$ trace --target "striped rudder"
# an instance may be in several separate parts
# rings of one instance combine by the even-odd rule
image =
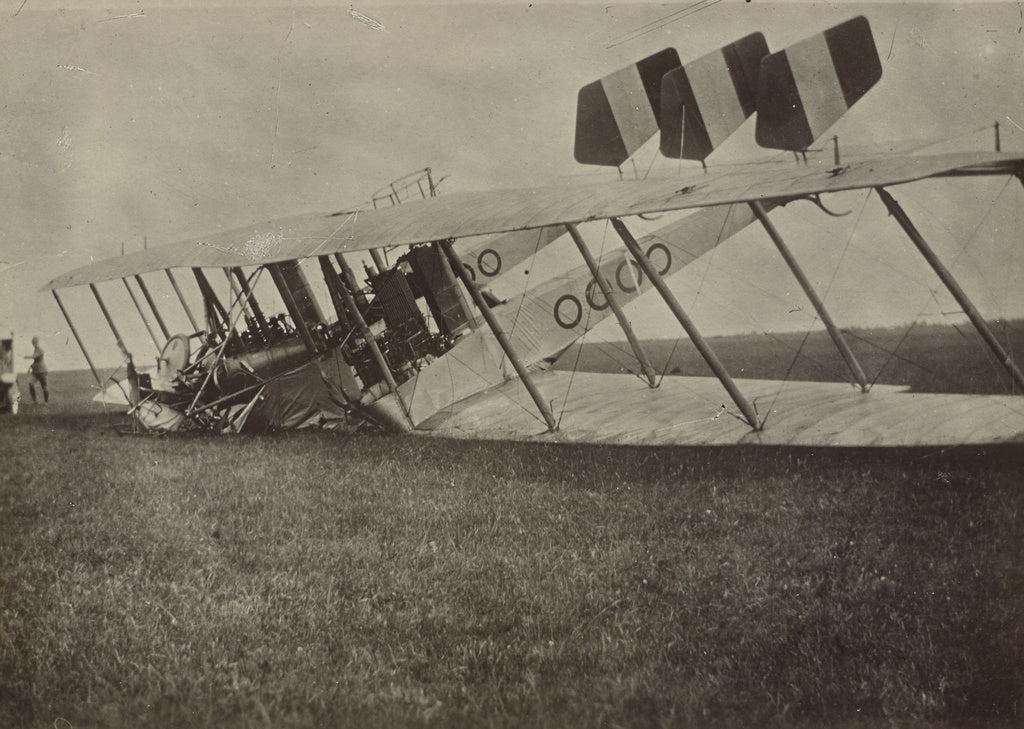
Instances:
[[[858,16],[763,59],[760,66],[757,106],[756,140],[759,145],[776,149],[805,150],[832,125],[881,78],[882,69],[870,27],[866,18]]]
[[[753,33],[667,73],[662,80],[662,106],[660,148],[663,155],[672,158],[703,160],[738,128],[756,109],[759,67],[762,59],[768,55],[768,45],[762,33]]]
[[[661,85],[664,74],[680,65],[676,49],[667,48],[581,88],[578,94],[574,157],[579,163],[612,166],[619,166],[658,132],[661,107]]]

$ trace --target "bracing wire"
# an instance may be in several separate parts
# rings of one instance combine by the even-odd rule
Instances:
[[[499,395],[515,405],[539,422],[544,422],[536,412],[514,398],[500,386],[492,389]],[[486,377],[464,360],[452,357],[452,359],[460,364],[483,381],[487,382]],[[449,370],[452,383],[452,390],[454,394],[454,374],[450,365]],[[451,403],[448,407],[449,409],[455,404]]]
[[[578,367],[582,352],[584,340],[589,332],[590,328],[589,324],[592,311],[588,306],[584,328],[584,334],[577,340],[578,344],[576,356],[570,372],[569,380],[556,423],[556,427],[560,427],[567,405],[568,400]],[[609,222],[606,219],[598,260],[600,261],[603,256]]]
[[[533,262],[541,246],[541,240],[543,233],[543,228],[537,229],[537,235],[534,250],[530,258],[531,262],[523,289],[523,298],[515,314],[510,331],[508,333],[511,338],[516,329],[523,306],[529,295],[530,285],[530,280],[532,277],[534,266]],[[501,361],[504,362],[505,356],[503,352]]]
[[[995,207],[1000,200],[1012,181],[1013,177],[1007,177],[1003,186],[993,198],[957,252],[949,266],[953,268],[973,243]],[[925,206],[911,197],[911,202],[923,211],[929,218],[937,220],[943,229],[952,236],[953,232],[948,225]],[[927,285],[929,296],[941,309],[941,305],[938,299],[938,287]],[[988,357],[986,360],[991,368],[998,373],[1001,366],[993,357]],[[919,307],[919,313],[923,313],[924,307]]]
[[[698,0],[697,2],[662,17],[630,32],[605,47],[612,48],[660,29],[670,24],[715,5],[722,0]]]
[[[790,362],[780,385],[775,393],[764,417],[759,426],[762,430],[773,410],[776,403],[789,379],[795,366],[801,355],[802,350],[806,343],[812,331],[810,326],[804,333],[800,343],[794,356]],[[811,325],[819,319],[816,315]]]
[[[891,362],[893,358],[897,356],[897,353],[911,332],[916,326],[917,322],[915,321],[905,330],[897,344],[889,354],[889,356],[880,368],[869,385],[873,387],[885,369]],[[916,366],[921,366],[911,362],[906,358],[900,357],[901,360],[910,362]],[[921,368],[927,371],[927,368]]]
[[[779,386],[774,395],[764,419],[761,423],[761,428],[763,428],[776,403],[787,383],[797,362],[801,356],[814,325],[821,318],[816,314],[808,326]],[[829,282],[822,297],[822,301],[826,300],[838,274],[839,270],[851,244],[864,212],[869,195],[865,195],[856,219],[851,227],[851,231],[847,238],[838,261],[832,272]]]

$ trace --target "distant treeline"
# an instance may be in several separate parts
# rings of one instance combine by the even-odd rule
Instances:
[[[900,327],[843,329],[844,335],[870,381],[882,384],[904,385],[917,392],[948,392],[986,394],[1008,394],[1017,392],[1010,377],[969,323],[950,325],[917,323]],[[825,330],[735,335],[708,338],[709,343],[731,375],[737,378],[819,381],[852,381],[852,376]],[[573,346],[555,363],[555,369],[603,372],[637,371],[637,363],[625,341],[614,343],[588,343]],[[710,370],[685,336],[677,340],[650,340],[642,344],[655,369],[667,375],[711,376]],[[1024,319],[990,322],[995,335],[1018,363],[1024,360]]]

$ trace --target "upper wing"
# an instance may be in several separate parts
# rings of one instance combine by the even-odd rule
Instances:
[[[43,287],[43,291],[103,281],[167,268],[247,266],[390,246],[404,246],[437,240],[484,235],[625,216],[760,200],[782,200],[807,195],[904,183],[930,177],[995,174],[1024,174],[1024,155],[992,152],[970,152],[922,156],[913,155],[864,158],[836,168],[830,156],[799,163],[792,160],[725,166],[705,172],[698,170],[667,180],[649,180],[454,194],[382,209],[342,214],[307,214],[184,242],[157,247],[91,264],[55,278]]]

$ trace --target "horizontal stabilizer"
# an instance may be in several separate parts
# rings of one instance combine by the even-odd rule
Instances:
[[[574,157],[579,163],[612,166],[619,166],[658,132],[661,107],[662,76],[680,65],[676,49],[667,48],[581,88],[578,94]]]
[[[697,160],[703,160],[726,139],[756,110],[759,66],[763,58],[768,55],[768,45],[762,33],[753,33],[667,73],[662,80],[661,101],[662,105],[660,148],[665,157]]]
[[[760,70],[757,109],[756,139],[759,146],[796,151],[806,149],[832,125],[881,78],[882,69],[868,20],[861,15],[762,59]]]

